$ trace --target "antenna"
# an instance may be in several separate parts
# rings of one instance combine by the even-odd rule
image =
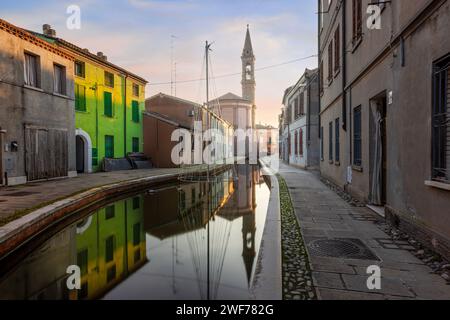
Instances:
[[[171,94],[172,96],[176,95],[176,71],[175,52],[175,39],[177,39],[178,38],[174,35],[171,35],[170,45],[171,57],[171,63],[170,61],[171,67],[170,65],[171,73]]]

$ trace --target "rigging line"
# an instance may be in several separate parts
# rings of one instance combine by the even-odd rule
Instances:
[[[313,58],[315,58],[319,55],[311,55],[309,56],[308,56],[292,60],[276,64],[258,68],[255,68],[255,72],[257,71],[261,71],[286,65]],[[219,79],[229,77],[240,75],[242,74],[242,70],[241,72],[232,73],[220,75],[216,77],[215,78],[215,79]],[[197,79],[183,80],[177,81],[178,84],[196,82],[207,80],[204,78],[199,78],[201,79]],[[169,85],[172,83],[170,82],[159,82],[155,83],[149,83],[146,85],[150,86],[165,85]]]

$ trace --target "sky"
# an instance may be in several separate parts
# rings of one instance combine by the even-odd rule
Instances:
[[[70,1],[53,0],[39,1],[0,1],[0,18],[20,27],[41,32],[43,24],[49,24],[57,31],[57,36],[95,53],[100,51],[108,56],[108,60],[148,80],[149,84],[146,88],[146,98],[160,92],[171,94],[171,73],[172,61],[176,63],[176,96],[202,104],[206,99],[205,81],[182,82],[204,78],[204,51],[205,41],[213,42],[211,56],[211,67],[213,75],[220,78],[211,81],[211,97],[217,97],[229,92],[241,95],[241,76],[219,77],[225,75],[241,72],[241,58],[247,24],[249,24],[256,61],[256,122],[278,126],[277,117],[280,111],[284,90],[295,83],[301,76],[306,68],[317,68],[317,57],[305,58],[317,54],[317,15],[316,0],[90,0]],[[81,29],[69,30],[65,25],[69,15],[66,11],[69,5],[78,5],[81,10]],[[277,65],[302,58],[306,59],[272,68],[264,69],[269,66]]]

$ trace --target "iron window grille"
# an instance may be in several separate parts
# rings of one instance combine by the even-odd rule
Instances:
[[[438,181],[446,183],[450,183],[450,110],[449,106],[450,102],[450,54],[447,57],[434,64],[433,73],[433,98],[432,121],[432,179]]]

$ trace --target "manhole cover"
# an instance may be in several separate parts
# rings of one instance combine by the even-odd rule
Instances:
[[[379,261],[380,259],[374,254],[370,250],[363,242],[358,239],[317,239],[309,242],[308,247],[312,255],[328,257],[339,258],[351,259],[368,260],[375,260]]]
[[[21,192],[17,192],[8,194],[4,194],[3,196],[16,197],[26,196],[30,195],[37,194],[36,192],[29,192],[23,191]]]

